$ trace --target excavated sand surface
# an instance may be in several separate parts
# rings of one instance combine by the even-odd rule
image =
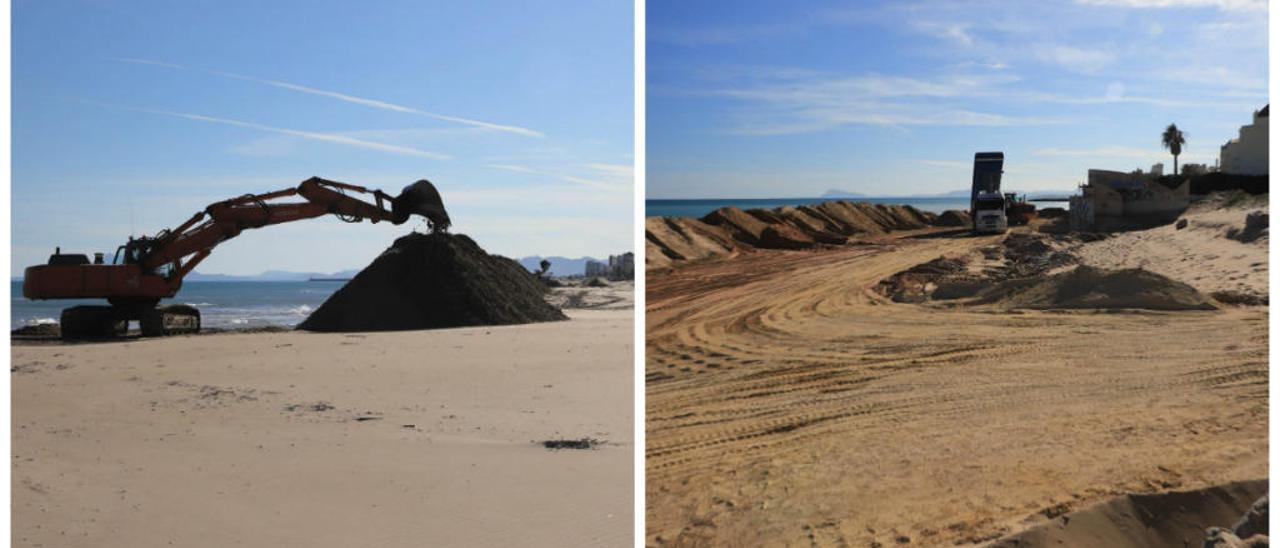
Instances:
[[[1145,495],[1128,495],[1061,516],[1055,516],[1043,524],[992,544],[992,548],[1039,548],[1043,547],[1076,548],[1108,547],[1113,548],[1163,548],[1175,546],[1200,547],[1210,526],[1229,529],[1259,498],[1267,494],[1268,480],[1238,481],[1202,489]]]
[[[1224,307],[1220,310],[1122,312],[1013,310],[894,303],[871,289],[883,279],[940,257],[971,256],[1001,243],[1003,236],[956,235],[889,239],[817,251],[762,251],[648,275],[646,308],[647,470],[647,544],[663,546],[720,545],[944,545],[985,543],[1025,529],[1029,518],[1067,512],[1122,495],[1187,490],[1267,476],[1267,307]]]

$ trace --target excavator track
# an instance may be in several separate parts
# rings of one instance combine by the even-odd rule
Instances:
[[[168,305],[166,306],[158,306],[143,313],[139,321],[140,330],[143,337],[149,337],[193,333],[199,332],[201,325],[201,318],[198,309],[187,305]]]
[[[82,305],[73,307],[63,310],[60,321],[61,331],[61,338],[68,340],[110,338],[123,335],[127,332],[128,320],[117,315],[115,310],[112,306],[92,305]]]

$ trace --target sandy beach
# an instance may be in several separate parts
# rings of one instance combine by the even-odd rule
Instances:
[[[516,326],[357,334],[271,333],[201,335],[90,344],[16,344],[12,351],[13,542],[14,546],[631,546],[633,522],[632,311],[628,309],[567,311],[571,321]],[[543,440],[587,438],[604,442],[593,450],[545,449]]]
[[[1228,224],[1239,229],[1249,211],[1266,210],[1264,197],[1249,204],[1192,208],[1186,229],[1165,226],[1097,241],[1035,234],[1023,226],[1006,235],[972,237],[962,228],[900,231],[839,246],[805,250],[751,250],[647,271],[647,544],[658,546],[763,545],[813,546],[980,545],[1041,525],[1058,516],[1127,494],[1181,491],[1267,477],[1268,306],[1240,306],[1211,301],[1213,310],[1044,310],[1015,307],[1013,298],[968,302],[911,302],[911,296],[880,291],[893,276],[941,258],[938,268],[1012,270],[1014,245],[1043,248],[1047,263],[1145,269],[1168,276],[1153,298],[1229,290],[1266,297],[1266,240],[1244,243],[1227,237]],[[1176,242],[1180,253],[1154,253]],[[1051,268],[1032,279],[1056,280]]]

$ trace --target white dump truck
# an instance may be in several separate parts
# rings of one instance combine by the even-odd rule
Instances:
[[[1002,152],[979,152],[975,154],[970,213],[972,220],[972,230],[974,234],[1004,233],[1008,228],[1005,198],[1000,189],[1003,162],[1004,156]]]

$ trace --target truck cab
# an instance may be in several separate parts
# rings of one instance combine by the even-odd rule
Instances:
[[[975,234],[982,234],[1005,233],[1008,228],[1008,219],[1006,213],[1005,196],[999,192],[979,193],[973,203],[972,216],[973,224],[972,229]]]
[[[973,224],[972,229],[974,234],[999,233],[1007,232],[1008,222],[1006,211],[1006,199],[1000,189],[1004,156],[1002,152],[977,152],[974,158],[973,180],[971,190],[971,203],[970,212]]]

